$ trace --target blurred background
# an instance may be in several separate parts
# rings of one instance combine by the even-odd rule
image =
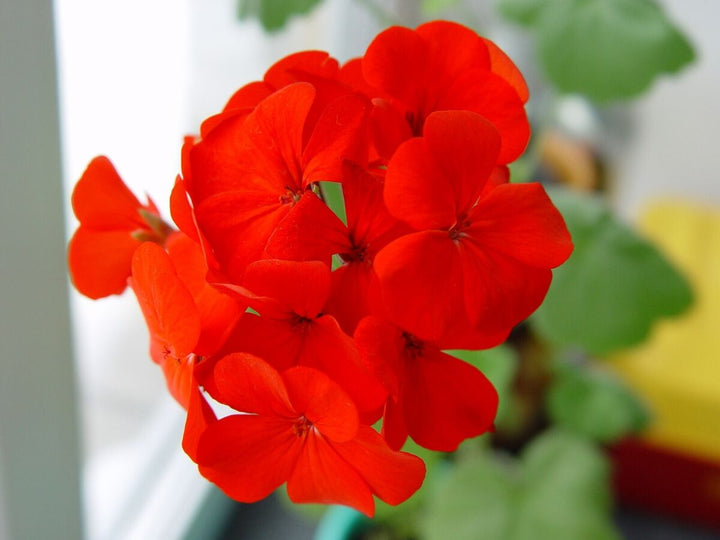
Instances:
[[[606,518],[621,527],[601,525],[595,538],[720,538],[720,351],[717,332],[720,309],[720,189],[716,126],[720,113],[720,35],[716,30],[720,7],[714,0],[659,0],[664,21],[685,38],[695,54],[670,66],[660,64],[645,86],[615,100],[613,82],[578,89],[542,57],[553,46],[539,15],[531,22],[532,1],[434,0],[211,1],[63,0],[24,3],[0,0],[0,246],[0,317],[0,538],[86,538],[90,540],[202,538],[312,538],[315,522],[267,502],[253,510],[227,502],[203,480],[179,447],[185,417],[165,391],[162,375],[148,359],[148,335],[132,294],[93,302],[70,290],[65,268],[64,244],[76,225],[69,204],[71,189],[92,157],[107,154],[136,196],[150,196],[166,216],[169,192],[179,168],[181,137],[197,131],[201,120],[219,111],[236,88],[259,78],[273,62],[299,49],[324,49],[341,62],[362,54],[374,36],[391,23],[412,26],[433,18],[453,18],[492,39],[514,59],[528,79],[534,136],[526,158],[513,168],[514,179],[537,178],[572,189],[566,217],[583,230],[589,210],[572,196],[599,202],[627,243],[598,251],[611,292],[628,302],[610,305],[607,325],[584,296],[573,313],[567,293],[606,284],[573,269],[556,279],[563,287],[500,355],[514,354],[514,370],[503,374],[511,410],[492,446],[494,464],[498,454],[529,468],[528,447],[552,425],[581,438],[566,448],[561,435],[536,451],[598,463],[591,471],[559,470],[558,475],[601,476],[596,492],[609,493],[600,510],[574,509],[589,516],[577,530]],[[416,528],[374,538],[467,538],[449,530],[443,504],[458,508],[449,492],[472,497],[450,477],[424,494],[418,512],[429,517]],[[464,476],[478,479],[470,488],[494,494],[485,466],[474,463],[476,448],[453,461]],[[553,358],[540,390],[521,367],[538,361],[528,350],[537,344]],[[641,242],[646,242],[663,262],[633,265]],[[632,56],[632,45],[618,35],[617,64]],[[415,515],[385,516],[388,528],[417,519]],[[632,336],[618,336],[614,323],[641,327]],[[494,530],[479,512],[471,512],[477,529]],[[654,268],[667,262],[672,276],[654,279]],[[650,54],[638,57],[645,67],[655,60]],[[643,322],[623,315],[636,309]],[[586,538],[562,532],[552,538]],[[586,413],[568,419],[568,408]],[[492,369],[493,356],[478,360]],[[559,491],[548,498],[563,502]]]

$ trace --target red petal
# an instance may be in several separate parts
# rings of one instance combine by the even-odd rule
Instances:
[[[324,261],[329,267],[332,255],[346,250],[348,246],[347,229],[341,220],[312,191],[306,191],[298,203],[294,205],[287,215],[279,224],[267,242],[266,249],[268,256],[275,258],[295,260],[299,261],[310,260]]]
[[[312,75],[319,78],[334,79],[338,73],[338,62],[326,52],[315,50],[303,51],[286,56],[271,66],[266,72],[264,76],[264,81],[276,89],[278,89],[303,79],[297,78],[306,75]]]
[[[371,99],[382,96],[380,90],[370,85],[364,77],[362,70],[362,58],[357,57],[349,60],[341,66],[338,75],[338,79],[347,86]]]
[[[200,437],[197,456],[200,473],[214,483],[230,497],[241,502],[254,502],[266,497],[288,479],[298,463],[298,458],[302,448],[302,440],[292,432],[292,422],[278,418],[252,415],[232,415],[210,425]]]
[[[365,79],[371,85],[380,89],[408,106],[412,110],[419,109],[423,98],[423,83],[426,78],[426,68],[427,46],[424,40],[414,31],[404,27],[395,26],[385,30],[375,37],[368,47],[362,59],[362,71]]]
[[[121,229],[130,230],[147,227],[137,210],[143,207],[137,199],[124,183],[108,158],[103,156],[98,156],[91,161],[73,190],[72,204],[75,215],[82,224],[92,229],[103,230]]]
[[[380,99],[374,99],[371,114],[370,125],[373,143],[379,155],[385,163],[391,158],[400,144],[413,136],[413,132],[408,122],[406,117],[398,107],[392,105],[389,101]]]
[[[510,184],[500,185],[481,200],[473,210],[471,218],[473,223],[466,231],[478,244],[508,255],[513,258],[526,264],[543,268],[552,268],[560,265],[567,259],[572,251],[572,241],[561,214],[556,209],[540,184]]]
[[[280,90],[262,101],[248,117],[234,117],[224,120],[190,150],[190,159],[193,189],[191,193],[198,209],[202,201],[214,194],[236,190],[273,194],[276,198],[289,190],[300,191],[302,178],[301,161],[305,120],[315,96],[315,89],[309,83],[295,83]]]
[[[382,435],[391,449],[396,450],[400,450],[406,442],[409,435],[407,426],[405,420],[404,408],[399,398],[389,397],[386,404],[383,417],[382,431]]]
[[[437,341],[445,332],[464,304],[463,287],[463,262],[457,245],[445,231],[425,231],[404,236],[390,243],[377,254],[374,263],[375,270],[380,281],[385,307],[395,323],[424,340]]]
[[[194,240],[199,242],[199,237],[192,207],[190,205],[183,181],[178,175],[170,197],[170,210],[172,218],[175,223],[182,232]]]
[[[459,309],[456,317],[448,327],[446,331],[435,343],[440,349],[453,349],[476,350],[486,349],[494,347],[506,341],[512,328],[511,326],[493,327],[486,325],[477,326],[471,320],[468,313]]]
[[[311,503],[341,504],[353,507],[369,516],[374,514],[374,501],[369,486],[360,476],[357,471],[346,462],[322,436],[308,435],[305,440],[305,444],[287,486],[288,495],[293,502],[300,503]]]
[[[255,81],[245,85],[235,92],[224,107],[223,112],[227,111],[241,109],[253,109],[261,101],[273,93],[273,88],[278,89],[280,85],[272,87],[265,82]]]
[[[505,164],[514,160],[523,152],[527,145],[530,135],[530,127],[523,103],[508,82],[493,72],[481,70],[467,71],[458,78],[438,105],[438,109],[452,109],[473,111],[483,116],[495,126],[500,134],[502,140],[502,144],[497,163]]]
[[[514,88],[522,102],[525,103],[529,100],[529,93],[527,85],[520,71],[510,58],[495,44],[490,40],[483,38],[483,40],[488,49],[490,55],[491,71],[499,75],[509,83]]]
[[[366,98],[357,94],[350,94],[338,98],[329,103],[322,112],[316,123],[303,153],[303,187],[318,181],[342,181],[342,167],[345,159],[364,165],[367,161],[369,140],[368,119],[370,104]]]
[[[307,116],[315,98],[316,92],[313,86],[307,83],[299,82],[290,85],[276,92],[261,102],[246,119],[243,126],[242,153],[233,158],[241,162],[246,171],[245,175],[251,173],[261,179],[265,183],[279,190],[291,189],[299,192],[302,187],[303,132]]]
[[[471,68],[480,69],[486,69],[490,67],[490,57],[486,46],[482,39],[471,29],[457,23],[446,21],[431,21],[417,27],[416,32],[424,41],[428,49],[428,60],[436,79],[447,80],[462,73]]]
[[[166,356],[160,364],[164,375],[169,392],[173,397],[184,409],[188,409],[191,398],[191,393],[197,385],[193,376],[194,361],[195,355],[189,355],[183,358],[177,358],[173,356]]]
[[[273,259],[256,261],[247,268],[243,282],[243,286],[257,296],[273,298],[299,316],[314,319],[320,312],[329,294],[330,282],[330,269],[324,264],[318,261],[306,261],[302,262]]]
[[[375,317],[365,317],[357,326],[354,337],[359,352],[363,361],[388,390],[390,394],[385,402],[382,433],[391,448],[397,450],[401,448],[406,440],[408,435],[405,423],[402,404],[400,400],[400,388],[405,376],[405,355],[404,351],[406,342],[402,329],[382,319]]]
[[[499,252],[485,248],[471,240],[461,242],[465,296],[465,304],[472,325],[488,333],[507,331],[529,316],[541,303],[545,296],[549,287],[552,275],[551,270],[537,268],[526,265]]]
[[[197,450],[200,437],[203,432],[208,426],[216,421],[215,415],[202,394],[196,386],[191,389],[187,411],[187,416],[183,435],[182,444],[183,449],[190,458],[197,463]]]
[[[468,111],[441,111],[430,114],[425,123],[423,135],[438,167],[443,173],[441,177],[435,177],[435,191],[448,188],[454,196],[455,217],[466,213],[475,202],[488,178],[495,167],[500,145],[500,138],[496,128],[482,116]]]
[[[278,372],[265,361],[253,355],[244,353],[234,353],[219,360],[214,367],[213,376],[216,387],[219,394],[218,399],[238,411],[285,418],[292,422],[298,415],[290,401],[283,381]]]
[[[247,312],[239,322],[227,346],[237,351],[244,351],[263,358],[276,369],[282,371],[296,365],[304,342],[304,336],[295,321],[287,318],[277,319],[267,315],[259,316]]]
[[[494,420],[498,403],[497,393],[492,385],[480,371],[468,364],[426,345],[423,349],[421,355],[406,361],[406,381],[402,388],[405,419],[410,436],[420,445],[432,450],[443,451],[454,451],[463,440],[479,435],[490,429]]]
[[[334,441],[341,442],[350,440],[357,434],[358,426],[358,415],[356,407],[348,395],[324,373],[315,369],[300,366],[289,369],[281,374],[286,386],[289,397],[293,405],[294,410],[306,417],[323,435]]]
[[[132,262],[132,277],[128,280],[135,293],[152,337],[168,344],[174,356],[181,358],[193,352],[200,334],[200,319],[192,296],[179,278],[169,257],[162,248],[153,243],[146,242],[136,249]]]
[[[352,338],[343,333],[335,319],[326,315],[309,323],[306,329],[305,340],[298,364],[317,368],[324,372],[346,392],[350,395],[360,412],[371,412],[377,410],[385,400],[386,392],[380,383],[362,363]]]
[[[127,285],[127,280],[131,273],[131,260],[134,252],[141,242],[133,239],[128,231],[95,231],[80,225],[70,241],[68,249],[68,263],[71,277],[74,285],[80,293],[92,299],[96,299],[123,292]]]
[[[423,482],[425,475],[425,465],[421,459],[409,453],[392,451],[380,435],[368,426],[361,426],[357,437],[350,441],[342,443],[331,443],[332,447],[353,467],[358,471],[360,475],[368,484],[373,493],[390,505],[396,505],[403,502],[419,489]]]
[[[501,185],[510,183],[510,172],[508,167],[504,165],[498,165],[493,170],[483,188],[482,192],[480,193],[480,197],[484,197],[492,190]]]
[[[192,295],[197,308],[201,323],[201,334],[194,352],[204,356],[215,353],[224,343],[233,327],[245,310],[246,305],[237,301],[236,298],[222,293],[207,282],[206,277],[208,268],[201,249],[198,244],[182,233],[177,233],[170,236],[165,244],[179,276]]]
[[[244,178],[247,171],[247,165],[238,158],[241,150],[241,142],[245,117],[233,116],[216,126],[199,141],[186,140],[183,149],[184,164],[183,169],[187,190],[192,199],[196,212],[204,201],[210,196],[225,192],[244,189],[248,183]],[[284,189],[284,184],[278,186],[272,185],[263,185],[255,190],[263,192],[274,189],[278,192]]]
[[[394,217],[407,223],[416,229],[443,229],[448,230],[455,224],[458,211],[452,189],[451,179],[446,177],[443,170],[433,156],[433,152],[425,139],[415,138],[407,141],[399,147],[388,164],[384,190],[384,199],[389,211]]]
[[[263,257],[267,240],[278,225],[291,209],[290,205],[282,204],[275,193],[259,192],[229,192],[216,195],[207,199],[196,208],[196,214],[199,226],[213,250],[215,256],[224,272],[236,283],[240,282],[247,265]]]
[[[358,324],[353,337],[360,355],[364,363],[393,396],[398,396],[400,388],[400,383],[404,376],[404,360],[403,351],[406,343],[402,329],[380,318],[371,316],[363,319]]]
[[[331,293],[324,311],[334,317],[346,333],[352,334],[358,322],[364,317],[372,313],[376,305],[381,302],[379,287],[379,282],[371,265],[364,261],[347,263],[334,270],[331,275]]]
[[[405,233],[410,231],[406,225],[392,216],[385,205],[383,196],[384,184],[384,179],[368,172],[354,163],[346,162],[343,171],[343,193],[345,201],[348,227],[354,248],[363,248],[362,259],[369,262],[378,251],[390,241]]]

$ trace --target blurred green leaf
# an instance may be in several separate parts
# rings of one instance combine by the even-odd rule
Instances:
[[[459,0],[422,0],[422,9],[423,13],[431,16],[458,3]]]
[[[498,0],[497,7],[500,13],[507,19],[518,24],[528,26],[534,23],[540,14],[543,7],[550,0]]]
[[[611,442],[625,435],[639,430],[646,425],[649,418],[648,411],[639,401],[629,389],[611,374],[597,369],[581,369],[576,366],[564,365],[559,367],[547,396],[547,409],[552,421],[567,430],[603,443]]]
[[[474,540],[480,537],[484,540],[588,539],[593,540],[609,540],[619,538],[612,523],[609,487],[609,467],[603,454],[587,441],[562,431],[551,431],[537,438],[525,451],[519,460],[488,453],[473,460],[466,460],[451,468],[429,502],[421,527],[424,540]]]
[[[508,538],[515,540],[527,540],[543,538],[561,538],[591,540],[606,540],[620,538],[611,520],[611,496],[609,484],[609,467],[606,457],[590,442],[563,431],[555,430],[546,433],[534,440],[522,455],[524,470],[524,491],[513,533]]]
[[[238,11],[240,19],[255,18],[259,20],[265,30],[270,32],[277,31],[283,28],[289,19],[294,15],[306,14],[310,12],[312,8],[319,4],[322,0],[239,0]]]
[[[502,425],[509,415],[512,401],[512,385],[518,366],[518,360],[513,350],[503,345],[491,349],[475,351],[455,350],[446,352],[469,363],[479,369],[492,383],[499,395],[498,411],[496,417],[496,425]]]
[[[533,16],[540,59],[549,78],[560,92],[581,93],[596,101],[630,98],[643,92],[657,75],[664,73],[674,73],[694,59],[694,51],[685,37],[671,23],[654,0],[546,0],[540,11]],[[516,1],[510,3],[529,4],[533,3]]]
[[[563,190],[556,190],[551,194],[556,205],[563,215],[572,236],[575,248],[569,260],[554,271],[553,281],[545,301],[529,321],[544,338],[557,345],[578,346],[595,355],[601,355],[639,343],[645,339],[651,327],[659,318],[678,315],[692,303],[692,292],[688,283],[653,246],[616,219],[600,199]]]
[[[520,485],[515,462],[502,463],[487,455],[471,460],[465,460],[452,467],[441,481],[430,500],[420,525],[423,540],[476,540],[480,532],[484,540],[506,540],[517,510],[516,505]]]

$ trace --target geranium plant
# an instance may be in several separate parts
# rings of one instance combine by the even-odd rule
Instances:
[[[183,447],[205,476],[238,501],[251,502],[264,498],[285,482],[292,501],[346,504],[372,516],[374,495],[393,505],[404,501],[418,489],[426,472],[422,459],[401,450],[408,436],[427,449],[452,452],[463,441],[492,429],[498,402],[496,390],[479,369],[443,351],[447,349],[484,349],[497,345],[541,304],[550,284],[551,270],[568,258],[573,246],[562,218],[539,184],[510,184],[507,163],[518,157],[528,142],[529,126],[523,105],[529,95],[521,75],[501,49],[459,24],[437,21],[415,29],[393,27],[377,36],[363,57],[342,65],[325,53],[311,51],[294,54],[271,66],[264,79],[239,88],[220,113],[210,118],[182,146],[182,169],[169,200],[175,227],[161,217],[152,201],[142,205],[126,187],[106,157],[94,158],[75,188],[72,205],[81,224],[69,245],[70,272],[78,290],[93,299],[122,292],[128,283],[137,297],[151,336],[150,355],[166,375],[169,391],[188,412]],[[330,182],[342,185],[345,222],[325,203],[323,186]],[[237,412],[217,418],[213,403],[224,404]],[[370,426],[383,419],[380,433]]]
[[[256,502],[285,484],[291,502],[346,505],[370,517],[376,512],[375,497],[394,507],[405,501],[431,480],[443,479],[432,489],[394,511],[382,504],[381,518],[400,527],[399,535],[441,538],[448,521],[472,530],[479,524],[457,518],[458,498],[477,504],[463,489],[489,494],[479,502],[495,517],[482,526],[492,538],[508,538],[508,507],[517,508],[516,538],[532,537],[541,503],[572,502],[584,490],[603,500],[582,519],[587,506],[577,503],[578,535],[607,533],[606,463],[588,440],[607,442],[641,425],[647,416],[631,394],[604,374],[586,370],[568,356],[569,346],[591,354],[638,342],[658,316],[676,314],[691,302],[687,286],[654,250],[617,221],[599,201],[559,192],[553,194],[562,214],[539,183],[511,181],[510,166],[524,152],[530,137],[527,83],[513,62],[497,45],[457,22],[433,21],[412,29],[394,26],[378,34],[362,56],[341,65],[325,51],[303,51],[281,59],[268,69],[263,79],[243,86],[181,146],[182,167],[170,194],[171,221],[130,192],[106,157],[93,158],[74,190],[73,207],[80,224],[69,245],[69,268],[75,288],[92,299],[123,293],[128,284],[135,294],[150,332],[150,357],[163,370],[170,393],[188,413],[182,446],[205,477],[237,501]],[[620,243],[622,253],[640,254],[624,267],[636,284],[617,294],[621,301],[656,292],[653,275],[663,284],[654,309],[610,329],[583,322],[597,313],[593,304],[574,303],[572,288],[591,281],[598,300],[609,299],[597,261],[612,260]],[[485,450],[491,432],[499,446],[522,451],[522,459],[499,467]],[[522,414],[546,399],[548,419],[562,427],[535,439],[537,414]],[[558,489],[547,477],[568,475],[563,468],[575,458],[588,466]],[[600,403],[616,413],[612,422],[586,423]],[[560,270],[546,306],[535,315],[573,246],[569,229],[578,240],[574,257]],[[416,514],[423,503],[433,509],[422,522]]]

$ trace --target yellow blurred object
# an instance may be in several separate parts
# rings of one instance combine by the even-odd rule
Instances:
[[[653,413],[653,422],[643,436],[647,441],[677,451],[720,462],[720,212],[695,204],[673,201],[663,201],[652,204],[643,212],[639,225],[640,232],[657,246],[691,283],[694,293],[694,303],[684,315],[658,323],[647,342],[638,347],[613,356],[609,363],[648,403]]]

